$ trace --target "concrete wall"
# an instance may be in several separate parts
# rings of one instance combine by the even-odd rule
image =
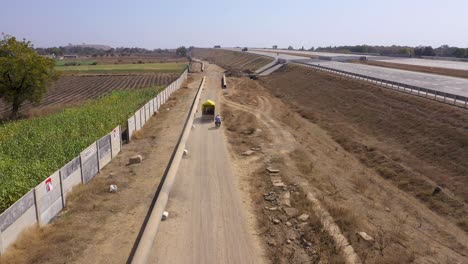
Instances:
[[[152,116],[150,112],[150,102],[146,103],[145,105],[146,121],[147,122],[150,118]]]
[[[157,99],[157,110],[158,112],[162,104],[162,99],[160,98],[162,98],[161,94],[158,94]]]
[[[138,112],[137,110],[134,116],[135,116],[135,131],[139,131],[141,128],[142,127],[141,122],[141,113],[139,109]]]
[[[36,203],[37,211],[38,221],[41,226],[47,224],[54,217],[63,209],[62,190],[60,174],[60,171],[57,171],[49,177],[35,188]]]
[[[4,253],[7,247],[17,240],[18,237],[23,230],[36,224],[37,220],[34,190],[31,190],[5,211],[0,215],[0,253]]]
[[[150,105],[150,113],[152,117],[155,111],[154,110],[154,99],[151,99],[149,103]]]
[[[141,124],[141,128],[145,125],[146,121],[146,117],[145,106],[144,106],[142,107],[141,107],[139,111],[140,111],[140,116],[141,122],[140,120]]]
[[[99,171],[103,168],[110,162],[112,158],[111,147],[111,138],[110,134],[107,134],[107,135],[103,137],[99,140],[97,142],[98,149],[99,165]]]
[[[111,149],[112,159],[114,158],[120,153],[121,149],[122,142],[121,137],[121,129],[119,124],[112,132],[109,133],[111,141]]]
[[[97,146],[96,142],[94,142],[80,154],[81,158],[81,166],[83,183],[85,184],[92,180],[99,170],[98,161],[98,157]]]
[[[128,139],[131,140],[133,134],[136,129],[135,115],[133,115],[133,116],[129,118],[127,122],[128,134]]]
[[[60,169],[60,173],[62,185],[62,193],[64,206],[66,206],[67,197],[68,193],[72,191],[73,187],[82,183],[81,165],[80,156],[78,156]]]

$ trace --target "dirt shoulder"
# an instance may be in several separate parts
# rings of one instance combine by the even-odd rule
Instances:
[[[327,75],[322,80],[312,72],[300,72],[293,76],[286,70],[258,82],[245,78],[229,78],[230,86],[225,93],[224,115],[228,139],[235,162],[244,172],[242,178],[251,196],[258,223],[258,231],[272,263],[343,263],[340,249],[322,227],[313,206],[307,198],[307,193],[313,193],[332,216],[353,247],[363,263],[465,263],[468,255],[467,236],[455,224],[431,210],[417,198],[403,191],[390,180],[385,179],[375,167],[371,166],[338,138],[335,130],[331,130],[332,125],[345,136],[350,135],[354,141],[382,151],[374,134],[359,130],[364,121],[358,122],[332,116],[324,116],[327,112],[343,114],[335,102],[326,107],[322,105],[312,108],[308,107],[326,99],[339,96],[338,91],[331,91],[332,87],[325,86],[326,81],[331,81],[336,88],[341,86],[340,82]],[[347,105],[348,113],[351,106],[356,108],[365,103],[357,98],[362,95],[355,91],[350,92],[357,93],[356,97],[344,95],[342,105]],[[393,150],[406,155],[407,151],[394,141],[383,144],[392,144]],[[356,232],[365,232],[373,238],[369,241],[363,240]],[[276,174],[267,173],[265,167],[273,167],[280,171]],[[370,114],[361,110],[359,118],[364,119]],[[310,215],[305,221],[298,218],[303,213]],[[246,150],[253,150],[253,154],[243,155]],[[323,119],[329,119],[329,126],[325,126]],[[367,106],[375,111],[380,108]],[[343,83],[346,88],[353,84]],[[278,185],[278,180],[285,185]]]
[[[368,60],[370,61],[352,61],[355,63],[365,64],[368,65],[384,67],[412,71],[435,74],[454,77],[464,78],[468,78],[468,71],[465,70],[451,69],[436,67],[429,67],[425,66],[413,65],[397,63],[378,61]]]
[[[162,106],[161,111],[148,121],[143,129],[135,134],[135,138],[131,143],[123,146],[122,153],[107,166],[89,184],[77,187],[67,199],[68,207],[58,215],[51,224],[41,228],[34,228],[26,232],[0,259],[0,263],[122,263],[126,261],[135,240],[161,177],[176,144],[189,108],[201,79],[200,77],[188,77],[188,85],[184,84],[182,88],[174,93],[166,104]],[[143,156],[142,164],[127,165],[129,158],[137,153]],[[108,193],[109,184],[116,184],[119,189],[117,193]]]
[[[434,211],[451,220],[468,232],[468,214],[464,205],[468,200],[466,189],[468,182],[468,163],[464,162],[468,159],[468,117],[466,110],[399,93],[356,81],[341,79],[335,76],[298,66],[290,66],[260,81],[277,96],[286,100],[306,118],[326,129],[340,145],[358,158],[369,167],[375,169],[384,178],[394,182],[401,189],[412,194]],[[433,193],[435,186],[441,186],[445,191],[435,194]]]

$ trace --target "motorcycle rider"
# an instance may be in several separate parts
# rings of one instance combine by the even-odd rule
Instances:
[[[220,126],[221,122],[221,118],[220,115],[216,115],[215,120],[215,124],[218,125],[219,124]]]

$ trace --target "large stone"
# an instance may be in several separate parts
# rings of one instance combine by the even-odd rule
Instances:
[[[357,235],[358,233],[359,237],[366,241],[370,242],[374,240],[373,237],[369,236],[367,233],[363,232],[358,232]]]
[[[308,220],[309,219],[309,215],[307,214],[303,214],[299,216],[298,219],[304,222]]]
[[[169,216],[169,212],[165,211],[164,211],[162,215],[161,221],[162,220],[163,221],[167,220]]]
[[[278,187],[285,187],[285,185],[282,181],[281,177],[275,176],[276,177],[272,177],[270,178],[273,186]]]
[[[109,186],[109,192],[114,193],[118,191],[118,187],[115,185],[113,184]]]
[[[276,200],[276,197],[272,194],[267,194],[269,195],[265,195],[264,198],[267,202],[268,201],[272,202],[272,201]]]
[[[287,191],[283,193],[280,198],[280,203],[281,205],[285,205],[290,207],[291,205],[290,197],[290,193],[291,192]]]
[[[279,173],[280,171],[280,170],[269,167],[265,169],[270,173]]]
[[[251,150],[248,150],[244,152],[241,154],[244,156],[250,156],[254,154],[255,152]]]
[[[294,217],[299,214],[299,210],[295,208],[291,208],[293,207],[289,208],[285,208],[283,209],[287,216],[288,215],[290,217]]]
[[[442,187],[438,186],[436,186],[433,190],[432,194],[433,196],[437,194],[442,192],[443,191]]]
[[[129,162],[129,164],[137,164],[141,163],[143,158],[142,157],[141,155],[136,155],[132,157],[130,157]]]

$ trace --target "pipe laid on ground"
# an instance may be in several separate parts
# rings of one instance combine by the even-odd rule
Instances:
[[[170,191],[174,182],[183,153],[185,149],[185,145],[191,130],[198,103],[205,81],[205,77],[203,77],[190,111],[180,139],[176,149],[174,153],[175,153],[166,170],[167,172],[163,180],[162,186],[160,191],[156,198],[156,202],[144,227],[143,228],[143,232],[139,240],[134,254],[129,257],[128,263],[137,264],[146,264],[152,249],[163,213],[168,201]]]

